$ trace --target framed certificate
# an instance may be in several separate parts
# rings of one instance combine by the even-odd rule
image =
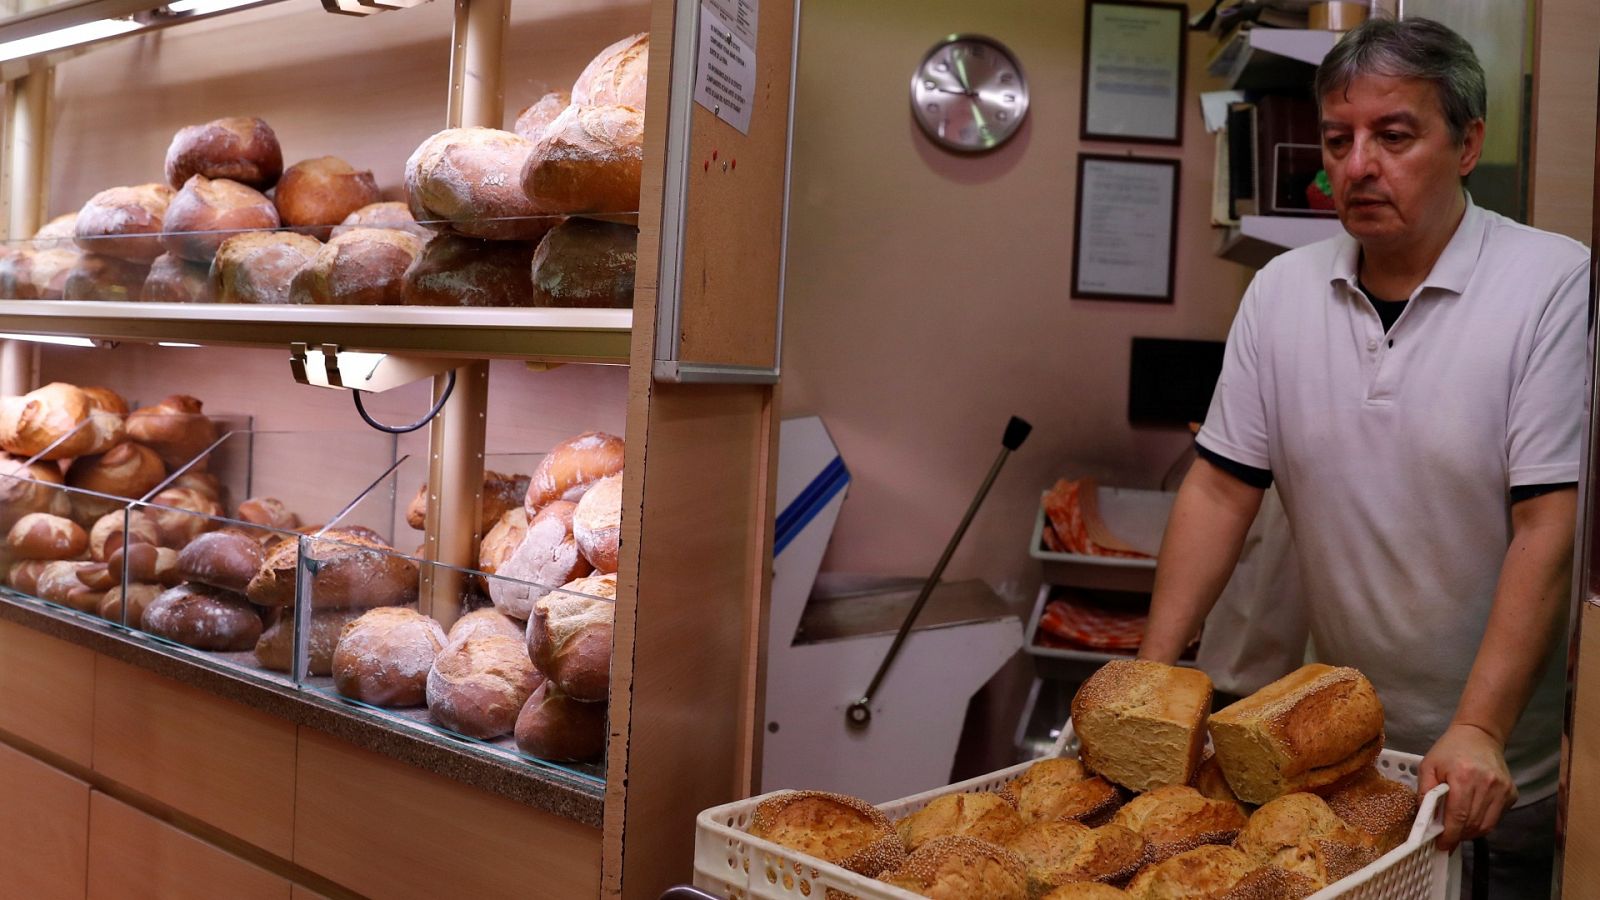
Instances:
[[[1081,299],[1173,303],[1177,217],[1177,197],[1180,169],[1179,160],[1082,154],[1078,159],[1076,206],[1072,262],[1072,297]]]
[[[1152,0],[1088,0],[1086,10],[1082,108],[1080,139],[1181,145],[1187,9],[1186,5]]]

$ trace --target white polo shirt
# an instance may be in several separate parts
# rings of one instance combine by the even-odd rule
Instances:
[[[1431,272],[1388,333],[1357,286],[1358,243],[1346,234],[1283,254],[1258,273],[1247,291],[1228,337],[1224,367],[1198,442],[1206,449],[1244,465],[1271,470],[1281,492],[1298,556],[1314,651],[1322,661],[1358,667],[1373,681],[1385,706],[1388,747],[1423,755],[1449,725],[1479,646],[1511,533],[1509,488],[1578,480],[1587,365],[1588,250],[1575,241],[1525,226],[1470,203],[1462,221]],[[1525,804],[1556,790],[1564,696],[1564,652],[1552,651],[1538,687],[1507,747],[1507,759]]]

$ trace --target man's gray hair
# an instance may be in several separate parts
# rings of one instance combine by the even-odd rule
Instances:
[[[1486,102],[1485,74],[1471,45],[1457,33],[1436,21],[1423,18],[1397,19],[1383,17],[1370,19],[1344,35],[1316,69],[1314,88],[1318,102],[1331,93],[1345,90],[1358,76],[1369,75],[1421,79],[1431,82],[1436,88],[1451,133],[1457,145],[1464,141],[1471,122],[1485,117]]]

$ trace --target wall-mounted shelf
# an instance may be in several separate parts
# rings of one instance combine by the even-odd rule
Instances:
[[[1333,47],[1342,33],[1319,30],[1264,28],[1240,29],[1216,50],[1208,64],[1208,74],[1225,79],[1232,90],[1282,90],[1301,82],[1309,89],[1313,70]]]
[[[1216,255],[1234,262],[1258,268],[1282,252],[1332,237],[1342,232],[1338,219],[1331,217],[1260,216],[1242,216],[1239,227],[1231,227],[1222,231]]]

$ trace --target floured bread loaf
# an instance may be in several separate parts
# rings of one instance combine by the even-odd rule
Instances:
[[[572,518],[572,533],[580,551],[597,572],[606,574],[618,572],[623,481],[621,473],[597,480],[578,502]]]
[[[522,190],[520,175],[533,149],[533,143],[511,132],[479,127],[446,129],[425,140],[406,162],[405,179],[409,208],[417,221],[434,229],[482,239],[538,241],[557,220],[549,216],[549,211]]]
[[[216,303],[216,293],[211,283],[209,265],[191,262],[171,253],[163,253],[154,260],[146,276],[138,299],[145,302]]]
[[[140,623],[142,630],[197,649],[217,651],[240,651],[252,649],[261,634],[263,624],[258,614],[242,596],[205,585],[185,584],[165,591],[144,609]]]
[[[448,642],[454,644],[471,637],[484,637],[497,634],[515,639],[524,646],[523,652],[526,656],[525,641],[525,625],[493,609],[485,608],[473,611],[461,617],[452,625],[447,634]]]
[[[229,117],[179,129],[169,146],[165,160],[165,173],[172,188],[180,188],[194,175],[231,179],[262,191],[269,189],[276,183],[283,169],[281,148],[274,132],[264,120],[253,117]]]
[[[74,222],[75,239],[80,248],[88,253],[119,258],[147,266],[163,252],[159,238],[163,228],[164,215],[175,191],[164,184],[151,184],[110,188],[94,195],[81,209]]]
[[[433,236],[434,232],[418,224],[405,203],[396,201],[386,201],[368,204],[352,212],[338,225],[332,229],[331,236],[336,237],[350,230],[358,228],[377,228],[401,230],[413,235],[425,242]]]
[[[418,594],[418,568],[416,563],[381,541],[347,528],[327,530],[311,542],[311,555],[318,563],[311,583],[312,595],[307,601],[316,608],[337,608],[398,606],[416,601]],[[262,566],[251,580],[246,592],[251,601],[266,606],[289,606],[294,603],[299,549],[297,540],[284,540],[268,548]]]
[[[649,33],[639,33],[621,39],[601,50],[586,67],[575,82],[570,97],[570,103],[584,106],[607,105],[627,106],[641,111],[645,110],[649,52]]]
[[[531,516],[546,505],[557,500],[577,502],[594,483],[602,478],[622,472],[625,458],[625,444],[621,437],[601,432],[586,432],[555,445],[541,460],[534,472],[526,496],[526,507]]]
[[[521,639],[500,634],[469,634],[446,645],[436,658],[427,676],[426,696],[430,717],[441,726],[469,737],[485,739],[512,733],[519,713],[541,681]]]
[[[512,129],[516,134],[532,142],[537,142],[551,122],[570,104],[570,93],[566,91],[552,91],[544,95],[533,104],[519,112]]]
[[[333,655],[343,628],[366,612],[361,609],[326,609],[313,611],[311,627],[308,640],[309,674],[316,676],[331,676]],[[285,614],[263,632],[254,649],[255,658],[263,668],[290,673],[293,660],[293,640],[296,623],[292,616]]]
[[[26,464],[25,458],[0,455],[0,530],[8,531],[21,517],[33,513],[47,513],[59,516],[69,516],[71,508],[67,494],[59,488],[63,480],[59,468],[45,463]]]
[[[1081,760],[1092,771],[1131,790],[1146,791],[1165,785],[1190,783],[1198,769],[1205,740],[1205,724],[1212,697],[1211,681],[1203,672],[1144,660],[1119,660],[1106,663],[1087,680],[1075,696],[1071,708],[1071,719],[1082,744]]]
[[[480,533],[487,533],[499,521],[506,510],[524,505],[531,477],[520,473],[503,473],[485,470],[479,526]],[[406,523],[414,529],[423,530],[426,526],[426,516],[428,488],[426,483],[421,486],[406,510]]]
[[[1262,688],[1254,694],[1212,715],[1209,724],[1218,762],[1235,793],[1245,802],[1260,805],[1289,792],[1325,787],[1372,764],[1383,746],[1383,708],[1370,682],[1356,670],[1312,663]]]
[[[794,791],[779,794],[763,801],[755,811],[749,829],[751,835],[826,861],[871,878],[903,863],[906,853],[894,826],[880,810],[855,797],[817,791]]]
[[[565,694],[580,702],[602,702],[608,699],[612,636],[614,627],[616,575],[598,575],[578,579],[536,601],[527,631],[528,654],[548,678]]]
[[[602,703],[582,703],[565,696],[553,685],[545,680],[532,694],[518,717],[514,730],[516,744],[521,751],[537,758],[558,761],[583,761],[599,757],[605,750],[607,705]]]
[[[422,252],[424,242],[406,231],[382,228],[358,228],[345,231],[318,249],[312,259],[294,274],[290,291],[290,301],[297,303],[363,305],[401,305],[403,301],[403,275]]]
[[[642,178],[644,122],[643,111],[623,106],[581,106],[574,104],[562,112],[544,131],[528,156],[520,175],[521,187],[545,208],[560,213],[612,214],[637,212],[639,206]]]
[[[424,704],[427,677],[436,657],[446,644],[446,634],[434,619],[413,610],[401,607],[383,607],[370,610],[345,626],[337,643],[332,661],[332,672],[336,690],[344,696],[382,707],[418,706]]]
[[[520,540],[497,566],[494,574],[501,577],[489,580],[489,594],[496,608],[506,615],[526,620],[532,615],[533,605],[547,587],[568,584],[590,575],[593,569],[581,553],[573,532],[576,503],[557,501],[544,507],[523,530]]]

